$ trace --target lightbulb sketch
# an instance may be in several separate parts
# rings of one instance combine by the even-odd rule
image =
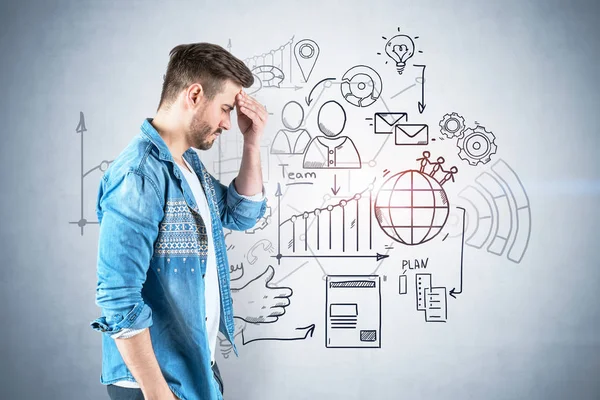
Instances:
[[[399,75],[402,75],[408,60],[413,57],[415,50],[415,44],[413,38],[407,35],[399,34],[389,39],[383,35],[382,38],[387,41],[385,47],[385,54],[395,63],[396,69]],[[419,37],[415,35],[414,39],[418,39]],[[398,32],[401,30],[398,27]],[[422,53],[422,50],[417,52]],[[376,54],[381,55],[381,52]]]
[[[81,234],[83,237],[84,231],[84,227],[88,224],[98,224],[98,221],[88,221],[84,216],[84,179],[92,172],[99,169],[101,172],[105,172],[113,161],[114,160],[103,160],[101,163],[84,173],[84,134],[87,130],[85,122],[85,118],[83,112],[80,112],[79,121],[75,131],[80,134],[81,150],[81,164],[80,187],[81,191],[80,196],[81,205],[80,220],[69,222],[69,224],[77,224],[81,229]]]
[[[454,176],[459,170],[454,166],[447,170],[442,167],[445,161],[441,156],[434,162],[430,161],[430,153],[425,151],[422,158],[416,159],[421,162],[420,170],[408,170],[391,176],[382,186],[377,195],[375,203],[375,212],[376,218],[383,232],[391,238],[400,243],[408,245],[417,245],[427,242],[438,235],[446,223],[449,213],[449,204],[447,196],[442,186],[450,180],[454,181]],[[441,171],[441,180],[435,177]],[[431,170],[426,172],[425,168],[431,166]]]

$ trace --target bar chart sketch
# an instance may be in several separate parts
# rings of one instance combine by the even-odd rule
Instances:
[[[281,191],[279,186],[276,195],[278,199],[278,253],[275,257],[279,260],[286,257],[331,258],[372,258],[378,261],[389,256],[372,252],[374,246],[372,232],[374,223],[373,214],[373,181],[366,189],[349,197],[345,197],[339,200],[333,198],[328,205],[324,203],[319,207],[299,212],[282,220],[280,199]]]

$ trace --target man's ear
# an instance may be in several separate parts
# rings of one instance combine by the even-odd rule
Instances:
[[[202,85],[198,83],[194,83],[187,88],[186,95],[186,103],[188,103],[191,108],[195,108],[199,106],[203,102],[204,98],[204,91]]]

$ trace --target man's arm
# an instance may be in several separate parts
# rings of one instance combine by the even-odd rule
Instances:
[[[263,188],[263,184],[261,163],[260,156],[260,143],[256,143],[253,141],[244,140],[242,157],[239,174],[235,180],[235,188],[240,195],[249,196],[253,196],[262,192]]]
[[[155,184],[146,176],[136,171],[130,171],[110,182],[104,177],[100,187],[98,207],[100,225],[97,274],[96,303],[102,310],[102,316],[91,323],[91,327],[116,340],[117,347],[125,363],[140,386],[146,399],[172,399],[173,395],[164,379],[153,350],[148,327],[152,325],[152,310],[143,300],[141,292],[154,250],[153,246],[158,234],[158,228],[163,216],[163,207]],[[135,336],[126,339],[132,332],[138,332]]]
[[[155,400],[178,399],[170,390],[160,368],[152,347],[149,329],[145,329],[131,338],[121,339],[122,338],[115,339],[117,347],[127,366],[138,383],[146,400]]]
[[[247,196],[252,196],[262,192],[263,184],[260,157],[260,143],[266,123],[268,118],[268,114],[264,106],[243,91],[236,96],[236,106],[238,122],[239,127],[244,139],[242,160],[239,173],[235,181],[235,187],[239,194]]]
[[[242,161],[238,175],[228,187],[221,184],[218,180],[211,176],[212,183],[215,189],[215,197],[223,226],[230,229],[239,231],[252,228],[264,214],[266,210],[266,200],[264,196],[264,191],[260,158],[260,142],[267,119],[268,114],[265,108],[253,98],[241,91],[236,97],[236,105],[239,128],[244,138]]]

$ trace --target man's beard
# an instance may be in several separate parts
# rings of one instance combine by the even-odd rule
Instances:
[[[222,132],[222,129],[213,130],[209,124],[204,121],[199,116],[195,116],[190,125],[189,136],[192,147],[202,150],[207,150],[211,148],[215,140],[213,134]]]

